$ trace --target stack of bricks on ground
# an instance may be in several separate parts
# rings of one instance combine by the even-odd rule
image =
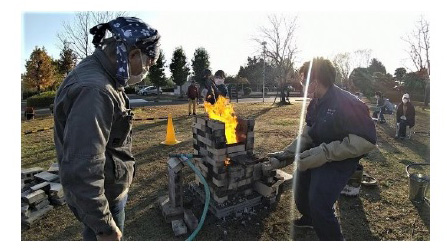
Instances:
[[[60,183],[58,174],[59,168],[57,163],[53,163],[47,171],[45,171],[41,168],[37,167],[26,169],[22,169],[21,174],[21,216],[23,224],[29,227],[37,221],[43,218],[45,214],[52,210],[54,205],[64,205],[65,201],[63,189]]]
[[[278,193],[279,184],[291,179],[291,175],[279,170],[269,169],[268,165],[258,162],[253,152],[254,146],[254,130],[255,120],[238,118],[238,124],[236,129],[237,143],[227,144],[225,133],[225,123],[203,117],[195,117],[192,127],[194,145],[194,154],[201,156],[193,162],[199,169],[209,187],[211,195],[210,210],[216,217],[223,218],[229,215],[260,204],[262,197],[270,203],[274,202]],[[159,202],[166,222],[171,222],[175,235],[186,234],[186,226],[192,230],[197,223],[197,219],[190,210],[183,210],[183,190],[181,169],[187,164],[181,159],[171,157],[168,161],[169,196],[161,197]],[[203,185],[197,175],[195,183],[200,187],[195,188],[204,201]]]

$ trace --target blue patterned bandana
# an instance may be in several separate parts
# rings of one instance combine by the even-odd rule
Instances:
[[[157,30],[152,28],[141,20],[141,19],[133,17],[119,17],[109,22],[97,25],[89,30],[93,37],[93,44],[97,47],[103,46],[102,45],[106,30],[110,31],[117,42],[117,60],[118,68],[116,76],[118,81],[121,85],[126,86],[126,81],[130,78],[129,71],[128,55],[127,50],[133,47],[139,48],[141,51],[156,61],[159,55],[159,42],[160,36]]]

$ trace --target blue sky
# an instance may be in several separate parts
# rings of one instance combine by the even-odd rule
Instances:
[[[289,16],[298,15],[298,28],[296,32],[296,43],[300,51],[297,57],[298,66],[303,62],[315,56],[322,56],[332,59],[335,54],[354,51],[360,49],[372,49],[371,58],[378,58],[385,66],[388,72],[393,74],[395,69],[402,66],[411,68],[411,64],[405,51],[407,46],[400,38],[412,30],[422,12],[411,11],[395,12],[374,12],[364,11],[360,12],[338,11],[304,11],[284,13]],[[213,71],[220,69],[232,75],[237,74],[239,67],[245,64],[248,56],[260,56],[260,47],[253,40],[259,33],[259,27],[267,25],[267,16],[273,12],[259,11],[222,11],[218,12],[190,11],[148,11],[144,12],[129,12],[141,18],[157,29],[162,35],[162,45],[168,64],[175,47],[183,46],[189,61],[193,55],[195,48],[204,47],[210,54],[211,66]],[[57,37],[57,33],[63,31],[62,23],[74,20],[74,12],[23,12],[21,73],[25,71],[24,66],[25,61],[30,55],[35,46],[44,46],[53,58],[59,58],[61,44]]]

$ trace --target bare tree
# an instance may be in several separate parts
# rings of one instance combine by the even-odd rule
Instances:
[[[430,62],[429,57],[430,41],[429,28],[429,24],[422,15],[416,24],[416,28],[409,34],[402,38],[409,45],[409,49],[407,52],[411,59],[416,70],[419,71],[423,69],[427,69],[430,75]]]
[[[351,58],[350,53],[346,52],[347,53],[342,53],[336,54],[333,60],[334,66],[336,67],[337,71],[340,75],[341,85],[346,88],[349,81],[349,75],[351,71]]]
[[[287,20],[284,16],[279,16],[274,15],[268,16],[269,22],[268,27],[260,27],[260,33],[259,38],[253,39],[261,46],[263,46],[263,42],[266,42],[265,53],[266,60],[273,64],[276,71],[276,77],[278,85],[281,90],[281,99],[280,104],[286,104],[285,93],[285,89],[287,80],[294,71],[293,64],[298,50],[296,46],[295,35],[297,24],[297,16]]]
[[[372,50],[370,49],[360,49],[353,52],[353,62],[354,68],[360,67],[364,67],[365,68],[369,66]]]
[[[68,42],[73,50],[77,57],[78,58],[82,59],[93,53],[94,47],[92,43],[91,44],[92,37],[89,32],[90,28],[100,23],[104,23],[109,21],[117,17],[126,15],[126,11],[117,12],[107,11],[99,12],[95,12],[89,11],[87,12],[77,12],[73,21],[71,22],[63,22],[63,31],[57,35],[62,45],[66,42]]]
[[[429,101],[430,89],[430,59],[429,55],[430,45],[429,23],[422,15],[418,21],[417,21],[415,29],[409,34],[402,38],[409,46],[409,50],[406,51],[410,57],[417,72],[420,72],[423,76],[425,85],[424,102],[424,107],[428,106]]]

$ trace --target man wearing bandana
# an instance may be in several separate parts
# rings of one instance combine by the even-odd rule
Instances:
[[[66,78],[57,91],[54,106],[54,138],[60,171],[60,176],[68,206],[77,218],[84,225],[83,240],[121,240],[123,234],[125,215],[124,209],[127,201],[128,191],[135,174],[135,160],[131,151],[131,131],[133,114],[130,109],[129,100],[124,91],[124,87],[138,83],[147,76],[150,66],[154,65],[159,55],[159,33],[141,20],[133,17],[119,17],[109,22],[100,24],[90,29],[96,49],[94,53],[82,60]],[[106,32],[112,34],[106,39]]]

